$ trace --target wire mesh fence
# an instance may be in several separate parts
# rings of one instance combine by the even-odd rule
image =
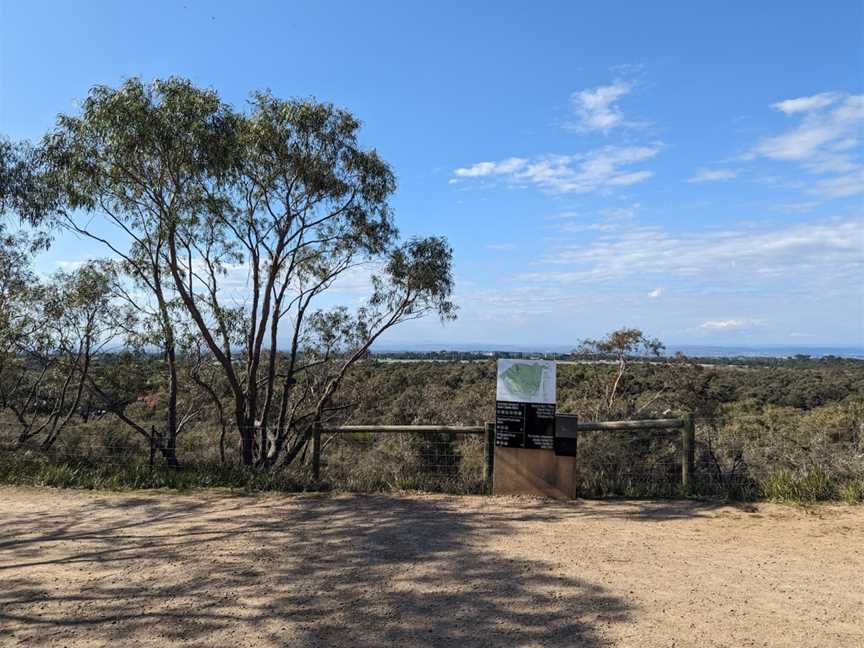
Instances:
[[[620,496],[629,497],[667,497],[682,494],[682,444],[680,431],[667,430],[628,430],[616,431],[584,430],[579,432],[577,459],[577,492],[584,497]]]
[[[270,489],[328,488],[353,491],[419,490],[452,493],[480,493],[489,492],[487,442],[483,428],[448,428],[393,431],[325,428],[321,434],[320,472],[315,480],[311,441],[290,462],[254,467],[239,466],[238,435],[231,429],[224,438],[219,426],[202,424],[186,428],[177,440],[178,467],[172,467],[161,450],[142,435],[106,416],[66,426],[46,448],[46,434],[33,434],[27,439],[24,426],[13,420],[0,418],[0,477],[6,482],[15,470],[31,482],[88,486],[81,475],[111,476],[106,486],[217,485]],[[864,485],[864,433],[857,429],[808,437],[806,446],[797,439],[773,434],[770,427],[739,428],[719,420],[696,420],[689,494],[736,499],[750,499],[767,496],[816,499],[843,496],[841,489]],[[575,490],[581,497],[674,497],[682,494],[683,438],[680,429],[583,430],[579,431]],[[219,446],[224,443],[224,462]]]
[[[418,490],[453,493],[482,493],[490,490],[487,450],[489,441],[482,427],[415,429],[407,427],[396,430],[373,426],[369,429],[324,429],[321,438],[319,479],[314,479],[312,467],[313,449],[311,439],[288,466],[278,462],[266,470],[293,485],[310,484],[341,490],[358,491]],[[0,426],[0,451],[10,460],[72,465],[79,468],[123,469],[135,472],[169,470],[195,474],[210,472],[221,476],[238,466],[237,441],[227,441],[226,464],[222,464],[219,446],[220,429],[204,426],[189,428],[177,438],[177,467],[170,465],[161,451],[141,435],[111,420],[98,420],[65,428],[49,449],[44,448],[38,434],[21,444],[20,426],[8,423]],[[583,496],[672,496],[681,493],[681,436],[675,429],[613,432],[580,431],[578,459],[578,492]]]
[[[366,431],[326,432],[322,435],[321,478],[325,481],[353,490],[419,490],[462,493],[482,493],[486,487],[484,480],[485,437],[482,430],[437,432],[431,431]]]
[[[171,485],[204,478],[205,485],[230,485],[239,478],[247,483],[254,472],[254,482],[293,489],[324,488],[352,491],[418,490],[449,493],[480,494],[487,489],[484,461],[485,438],[482,428],[456,428],[441,432],[424,430],[395,432],[389,431],[324,432],[321,441],[320,470],[317,479],[312,470],[313,445],[311,436],[300,448],[290,463],[284,462],[284,454],[271,463],[250,467],[240,466],[236,431],[226,442],[216,426],[202,426],[186,429],[176,440],[177,463],[169,462],[159,445],[134,431],[109,420],[69,426],[46,448],[44,435],[36,434],[23,439],[22,426],[7,422],[0,424],[0,471],[37,471],[60,466],[73,471],[95,471],[106,474],[112,471],[137,484],[149,473],[178,473],[146,480],[146,484]],[[220,441],[225,444],[225,462],[219,449]]]
[[[98,419],[67,426],[52,439],[38,432],[39,425],[27,427],[10,423],[0,423],[0,452],[37,455],[56,460],[88,462],[120,465],[148,462],[152,444],[135,432],[116,421]],[[154,462],[158,463],[159,457],[154,457]]]

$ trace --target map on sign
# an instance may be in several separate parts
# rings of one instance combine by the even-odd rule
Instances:
[[[555,367],[554,362],[537,360],[499,359],[497,367],[497,400],[501,401],[554,404],[556,400]]]

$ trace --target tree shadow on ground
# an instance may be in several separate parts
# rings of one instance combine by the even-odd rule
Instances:
[[[86,643],[127,645],[189,642],[198,645],[270,645],[374,647],[395,646],[608,646],[603,628],[628,620],[626,603],[600,586],[556,573],[555,564],[531,555],[524,545],[512,551],[501,550],[524,522],[555,522],[568,513],[566,506],[489,508],[480,497],[471,499],[379,496],[215,498],[85,497],[51,509],[44,495],[39,506],[25,513],[0,513],[4,533],[0,541],[0,636],[41,645]]]

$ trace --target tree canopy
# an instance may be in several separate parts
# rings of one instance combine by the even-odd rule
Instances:
[[[100,85],[91,90],[77,115],[59,115],[57,126],[34,147],[3,142],[3,208],[32,223],[50,221],[98,244],[112,262],[115,299],[131,311],[126,340],[144,340],[167,359],[169,403],[164,429],[139,432],[157,437],[167,453],[179,433],[178,408],[179,354],[211,358],[220,371],[205,380],[199,371],[194,377],[208,398],[227,410],[238,434],[244,464],[275,462],[290,441],[289,459],[306,444],[311,427],[325,416],[347,371],[382,333],[403,321],[434,314],[444,320],[453,319],[451,251],[443,237],[400,240],[389,202],[396,187],[395,174],[376,152],[358,144],[359,122],[350,112],[313,99],[279,99],[269,92],[254,92],[243,112],[224,103],[215,90],[199,88],[186,79],[171,78],[146,83],[134,78],[115,88]],[[355,307],[322,308],[321,299],[348,272],[368,272],[370,289],[364,303]],[[321,383],[315,390],[313,373]]]

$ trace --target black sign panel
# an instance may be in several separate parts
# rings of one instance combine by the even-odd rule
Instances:
[[[496,401],[496,446],[535,449],[554,449],[555,411],[555,404],[544,404],[504,401]]]
[[[526,403],[496,401],[496,429],[495,446],[525,448],[525,433]]]
[[[563,456],[577,456],[578,428],[578,417],[574,414],[560,414],[556,416],[555,429],[554,450],[556,455]]]

